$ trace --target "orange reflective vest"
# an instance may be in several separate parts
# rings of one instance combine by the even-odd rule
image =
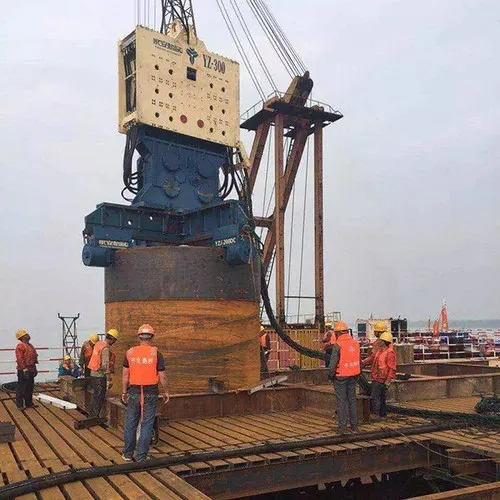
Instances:
[[[101,368],[101,364],[102,352],[105,348],[109,348],[107,342],[99,340],[94,346],[93,350],[92,355],[88,364],[88,368],[93,371],[97,371]],[[111,362],[111,355],[110,360]]]
[[[263,349],[267,349],[267,343],[269,335],[267,332],[260,336],[260,344]]]
[[[157,364],[158,358],[157,351],[157,347],[147,346],[137,346],[129,349],[126,355],[129,366],[129,381],[130,385],[145,386],[156,385],[159,379],[158,377]]]
[[[343,334],[338,337],[337,342],[340,348],[340,358],[337,367],[336,375],[340,377],[350,377],[359,375],[361,371],[360,362],[360,348],[359,343],[348,334]]]

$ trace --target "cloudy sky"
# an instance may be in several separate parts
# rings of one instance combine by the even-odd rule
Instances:
[[[498,190],[500,186],[500,61],[500,3],[495,0],[422,0],[418,2],[379,0],[350,1],[346,0],[268,0],[271,7],[315,79],[314,97],[341,110],[345,118],[325,130],[325,242],[326,310],[340,310],[346,318],[399,315],[418,320],[436,314],[445,295],[451,318],[499,318],[500,214]],[[103,328],[103,270],[83,267],[81,257],[83,218],[101,201],[120,202],[121,168],[124,139],[117,131],[116,42],[134,27],[134,0],[6,2],[0,22],[0,124],[2,133],[0,230],[1,340],[10,345],[14,329],[24,326],[47,339],[56,339],[60,329],[57,313],[81,313],[80,328],[84,334]],[[213,0],[194,1],[198,33],[212,51],[240,59]],[[297,186],[290,293],[297,294],[305,168],[301,170]],[[311,196],[307,199],[303,294],[312,294]],[[262,34],[255,29],[256,40],[282,89],[289,81]],[[259,100],[247,74],[242,71],[242,110]],[[255,203],[261,207],[265,182],[260,179]]]

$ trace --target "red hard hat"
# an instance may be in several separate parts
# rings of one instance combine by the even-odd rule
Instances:
[[[138,330],[138,335],[145,334],[154,335],[154,330],[152,326],[148,324],[142,324]]]

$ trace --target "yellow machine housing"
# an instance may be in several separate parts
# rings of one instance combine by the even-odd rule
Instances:
[[[203,42],[195,37],[191,37],[191,43],[187,44],[186,35],[179,31],[172,36],[163,34],[138,25],[135,30],[119,43],[119,131],[125,134],[131,125],[144,124],[235,148],[239,143],[239,121],[240,93],[239,64],[212,52],[208,52]]]

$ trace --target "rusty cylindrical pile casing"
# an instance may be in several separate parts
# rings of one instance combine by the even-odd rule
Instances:
[[[121,375],[123,359],[127,350],[137,343],[137,330],[142,323],[149,323],[155,330],[155,344],[165,357],[171,394],[207,391],[210,376],[225,381],[226,389],[232,390],[256,385],[259,381],[259,267],[257,263],[233,267],[225,262],[224,248],[174,246],[169,247],[139,247],[116,252],[114,265],[105,271],[105,304],[106,330],[117,327],[121,336],[113,347],[116,357],[116,367],[111,393],[121,393]]]

